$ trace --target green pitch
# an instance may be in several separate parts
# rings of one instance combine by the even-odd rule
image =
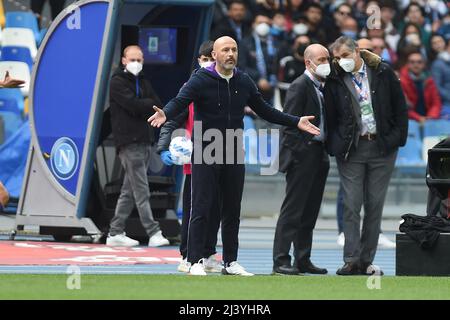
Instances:
[[[248,278],[243,277],[219,276],[196,277],[184,275],[81,275],[80,283],[82,288],[78,290],[67,290],[67,275],[31,275],[1,274],[0,279],[0,299],[161,299],[165,300],[180,299],[221,299],[228,300],[251,299],[278,300],[301,299],[450,299],[450,277],[381,277],[379,283],[373,281],[368,284],[372,287],[380,287],[380,289],[367,289],[368,277],[309,276],[256,276]]]

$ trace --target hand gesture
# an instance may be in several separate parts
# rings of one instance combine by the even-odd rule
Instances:
[[[320,133],[320,129],[318,128],[309,121],[312,120],[316,117],[312,116],[304,116],[300,118],[300,120],[297,126],[300,130],[305,131],[311,134],[315,135],[319,135]]]
[[[165,123],[167,118],[166,117],[164,111],[156,106],[152,106],[155,111],[155,113],[146,121],[151,124],[151,126],[159,128],[160,127]]]
[[[20,88],[25,82],[26,81],[11,78],[8,71],[6,71],[5,77],[3,81],[0,81],[0,87],[9,88]]]

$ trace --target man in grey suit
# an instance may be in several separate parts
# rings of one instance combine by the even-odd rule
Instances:
[[[331,46],[334,70],[328,79],[324,91],[327,119],[327,151],[336,158],[343,190],[345,243],[344,248],[344,266],[337,271],[337,275],[346,275],[383,273],[380,268],[372,264],[376,252],[385,197],[396,159],[398,148],[406,143],[408,121],[407,108],[399,80],[389,65],[381,61],[380,57],[367,51],[359,49],[355,41],[347,37],[340,37]],[[363,205],[365,214],[361,234],[360,231],[360,212]]]

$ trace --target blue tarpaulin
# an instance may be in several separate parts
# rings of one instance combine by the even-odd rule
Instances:
[[[22,186],[22,182],[26,166],[27,159],[30,140],[30,133],[29,122],[27,119],[21,126],[21,127],[0,146],[0,181],[2,181],[9,193],[11,198],[19,198]]]

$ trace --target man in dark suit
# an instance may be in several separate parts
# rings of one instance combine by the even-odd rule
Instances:
[[[310,260],[313,232],[320,208],[329,167],[329,160],[325,146],[326,135],[324,105],[322,91],[325,79],[330,74],[329,54],[326,48],[318,44],[314,44],[307,47],[304,54],[306,71],[292,83],[287,93],[284,112],[298,116],[310,114],[315,116],[314,124],[321,129],[321,135],[315,136],[301,132],[296,132],[288,128],[283,129],[282,133],[280,155],[280,171],[286,174],[286,195],[282,205],[280,215],[276,227],[273,252],[273,273],[278,274],[296,275],[302,273],[325,274],[327,270],[314,266]],[[292,244],[294,244],[294,262],[292,267],[289,252]]]

